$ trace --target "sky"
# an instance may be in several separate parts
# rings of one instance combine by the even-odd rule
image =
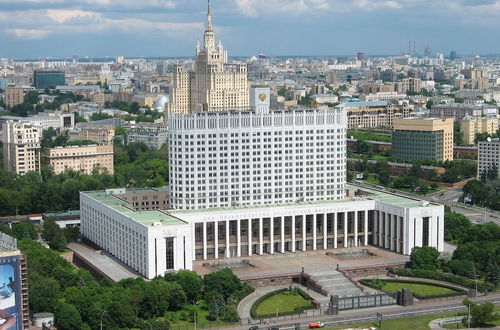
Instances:
[[[408,50],[408,41],[415,41],[417,53],[422,54],[424,47],[429,46],[434,53],[441,52],[447,54],[452,50],[469,55],[500,53],[500,0],[211,0],[214,27],[217,39],[221,39],[230,56],[251,56],[262,52],[268,56],[305,55],[333,56],[354,54],[359,51],[369,55],[396,55]],[[0,0],[0,58],[59,58],[77,55],[81,57],[121,56],[132,57],[170,57],[193,56],[195,43],[202,38],[206,16],[207,0]]]

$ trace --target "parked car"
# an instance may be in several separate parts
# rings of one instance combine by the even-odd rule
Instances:
[[[252,326],[248,329],[251,330],[257,330],[260,328],[257,326]]]
[[[309,328],[321,328],[325,326],[325,324],[321,322],[317,321],[318,322],[312,322],[309,324]]]

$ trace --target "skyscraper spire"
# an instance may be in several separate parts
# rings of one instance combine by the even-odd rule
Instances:
[[[215,38],[212,27],[212,21],[210,5],[210,0],[208,0],[207,18],[206,29],[204,35],[204,48],[209,49],[214,49],[215,45]]]
[[[210,4],[210,0],[208,0],[207,18],[207,22],[206,31],[212,31],[212,22],[211,13]]]

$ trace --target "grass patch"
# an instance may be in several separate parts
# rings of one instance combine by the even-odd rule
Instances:
[[[364,181],[368,183],[373,183],[371,184],[379,185],[380,183],[379,179],[375,177],[371,176],[367,177],[367,178],[362,181]]]
[[[182,326],[186,330],[190,329],[194,329],[194,319],[196,313],[197,329],[206,328],[210,328],[226,326],[232,325],[233,323],[218,320],[214,321],[209,321],[206,317],[209,315],[207,303],[203,300],[202,300],[196,304],[187,304],[182,310],[178,311],[170,311],[166,312],[165,317],[159,319],[168,320],[172,327],[178,326]]]
[[[312,300],[306,297],[297,290],[290,291],[286,289],[287,290],[280,290],[271,295],[270,295],[259,301],[254,302],[256,303],[255,311],[256,317],[265,317],[278,314],[280,315],[287,314],[299,313],[306,309],[313,308]]]
[[[382,322],[382,325],[379,329],[378,322],[369,322],[365,323],[348,325],[333,327],[328,327],[323,329],[343,329],[359,327],[375,327],[379,330],[399,330],[403,329],[420,330],[426,330],[430,329],[428,324],[433,320],[439,318],[452,317],[456,316],[456,313],[448,313],[444,314],[428,315],[425,316],[400,319],[386,320]]]
[[[449,287],[436,284],[430,284],[422,282],[414,281],[383,280],[377,279],[370,279],[368,280],[360,280],[360,283],[377,289],[381,291],[388,292],[396,292],[406,288],[415,296],[419,299],[429,297],[435,297],[440,296],[442,297],[450,295],[457,295],[463,293],[464,291]]]

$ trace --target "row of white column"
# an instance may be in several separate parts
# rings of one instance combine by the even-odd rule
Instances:
[[[354,245],[356,248],[359,244],[358,222],[363,220],[363,229],[364,233],[361,245],[368,245],[368,211],[363,212],[364,216],[363,219],[358,219],[358,211],[352,211],[354,214]],[[280,232],[279,234],[281,238],[278,252],[284,253],[286,240],[285,233],[285,217],[281,217],[276,221],[280,221]],[[258,249],[258,254],[263,256],[264,250],[264,241],[263,226],[264,218],[259,218]],[[231,247],[229,231],[229,220],[225,220],[225,258],[231,258]],[[329,236],[333,239],[333,248],[338,248],[338,232],[337,228],[338,222],[338,213],[330,213],[333,217],[333,235]],[[241,257],[242,250],[241,227],[241,220],[237,220],[237,226],[236,257]],[[323,214],[323,236],[322,241],[323,249],[328,249],[328,225],[327,227],[328,213]],[[275,247],[274,218],[270,216],[270,226],[269,253],[274,254]],[[302,245],[300,250],[306,251],[307,247],[306,215],[303,214],[301,227]],[[342,212],[344,221],[343,228],[343,247],[348,247],[348,212]],[[296,252],[296,224],[295,217],[292,215],[291,228],[291,252]],[[250,257],[253,253],[253,244],[252,219],[248,219],[248,254]],[[312,231],[313,239],[312,245],[313,250],[317,250],[317,245],[318,241],[317,234],[317,224],[318,218],[316,213],[313,217]],[[208,255],[207,232],[207,222],[203,222],[203,259],[206,260]],[[218,221],[214,222],[214,231],[215,259],[219,259],[219,252]],[[193,249],[193,259],[195,259],[195,249]],[[193,233],[194,229],[195,224],[193,224]]]
[[[388,249],[396,252],[401,253],[401,234],[402,226],[404,226],[402,218],[396,215],[391,214],[386,212],[378,211],[374,211],[374,245]]]

